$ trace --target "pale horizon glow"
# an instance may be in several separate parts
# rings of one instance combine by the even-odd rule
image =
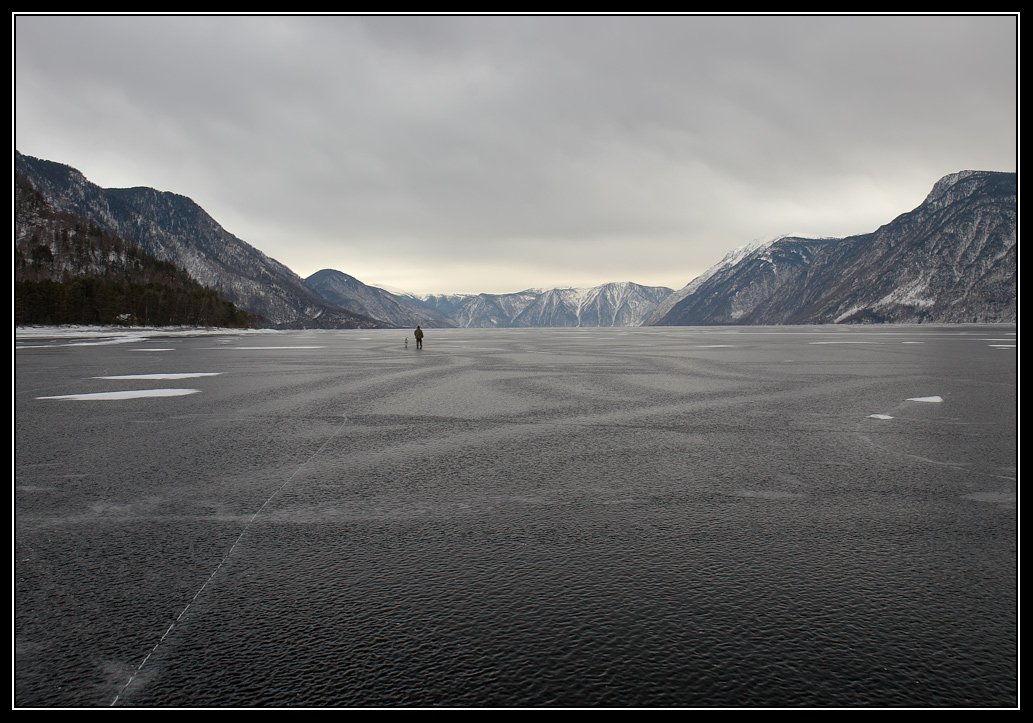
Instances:
[[[101,187],[147,186],[189,196],[227,230],[304,277],[329,267],[390,291],[418,293],[506,293],[532,288],[587,287],[618,280],[679,289],[736,247],[803,229],[810,235],[836,237],[870,232],[920,204],[939,177],[965,169],[1015,172],[1017,164],[1017,14],[972,16],[422,16],[14,16],[14,146],[24,154],[70,165]]]

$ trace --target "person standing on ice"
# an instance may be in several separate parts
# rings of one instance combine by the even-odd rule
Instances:
[[[414,337],[416,341],[416,349],[422,349],[422,342],[424,333],[419,324],[414,331]]]

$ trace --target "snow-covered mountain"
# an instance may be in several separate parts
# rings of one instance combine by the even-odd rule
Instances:
[[[531,289],[510,294],[448,295],[431,295],[423,298],[426,302],[449,316],[461,327],[560,327],[639,326],[672,290],[666,287],[649,287],[629,282],[615,282],[585,289],[568,288],[547,290]]]
[[[508,294],[489,294],[485,293],[473,295],[467,294],[429,295],[422,297],[425,303],[449,317],[460,327],[471,328],[509,327],[517,316],[543,292],[535,288]]]
[[[308,288],[293,271],[226,231],[200,207],[187,197],[150,188],[104,189],[88,181],[82,173],[66,165],[30,157],[16,152],[15,167],[56,211],[73,214],[96,224],[103,230],[137,243],[150,255],[184,269],[196,282],[215,290],[238,306],[264,318],[267,324],[286,327],[367,328],[381,326],[385,323],[331,305]]]
[[[418,325],[431,328],[457,326],[448,317],[419,299],[408,295],[394,294],[378,287],[369,286],[351,276],[337,270],[325,269],[313,274],[305,279],[306,286],[330,303],[358,314],[380,320],[399,327],[414,327]]]
[[[839,239],[782,238],[736,257],[732,255],[683,289],[665,311],[655,314],[650,323],[660,325],[861,323],[884,322],[1013,322],[1017,320],[1017,176],[1011,172],[964,171],[941,178],[921,205],[871,233]]]
[[[779,239],[779,237],[766,241],[757,241],[749,243],[732,250],[719,261],[694,279],[683,288],[669,295],[661,302],[657,306],[642,325],[654,325],[668,313],[679,302],[693,293],[707,280],[724,269],[733,267],[750,254],[763,250]]]

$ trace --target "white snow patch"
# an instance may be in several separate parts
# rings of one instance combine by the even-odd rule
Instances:
[[[710,348],[734,348],[734,345],[722,344],[716,344],[714,345],[701,345],[694,347],[697,348],[703,349]]]
[[[95,341],[71,342],[62,346],[76,347],[77,346],[91,346],[110,345],[132,343],[140,341],[140,337],[115,337],[117,338],[106,339]]]
[[[834,323],[839,323],[866,307],[858,306],[853,306],[843,313],[838,316],[834,319]]]
[[[922,275],[908,283],[904,284],[885,296],[872,306],[877,309],[888,306],[897,305],[920,307],[931,307],[936,301],[932,299],[925,298],[921,295],[927,291],[929,280],[926,275]]]
[[[870,418],[882,420],[890,420],[895,418],[889,415],[879,414],[872,414],[867,416]]]
[[[985,492],[977,492],[961,496],[962,499],[999,504],[1009,507],[1014,507],[1017,502],[1017,493],[1006,491],[1001,492],[989,491]]]
[[[866,341],[816,341],[814,342],[809,342],[809,344],[814,345],[820,345],[843,344],[871,344],[876,342]]]
[[[230,346],[226,347],[209,348],[212,349],[222,349],[245,350],[304,350],[319,349],[326,348],[323,346]]]
[[[778,490],[757,490],[741,489],[732,491],[731,494],[736,496],[749,498],[774,500],[803,498],[804,494]]]
[[[129,337],[135,340],[144,340],[154,337],[186,337],[220,335],[218,336],[250,336],[282,333],[276,330],[266,329],[240,329],[181,327],[138,327],[128,330],[123,327],[75,326],[47,326],[15,327],[15,335],[17,339],[28,338],[100,338]]]
[[[1013,344],[991,344],[987,346],[991,347],[989,348],[1006,349],[1017,348],[1017,345]]]
[[[154,373],[152,374],[124,375],[116,376],[104,376],[92,377],[96,379],[119,380],[173,380],[202,377],[216,376],[223,373]]]
[[[129,351],[142,352],[163,352],[174,351],[174,348],[143,348],[139,349],[133,349]]]
[[[941,403],[945,400],[940,396],[930,396],[928,397],[923,397],[909,398],[905,401],[909,401],[925,403]]]
[[[900,343],[904,344],[923,344],[926,342],[918,341],[905,341]]]
[[[97,400],[118,400],[159,397],[170,397],[183,396],[198,393],[202,390],[195,389],[152,389],[150,390],[140,390],[94,393],[75,394],[67,395],[36,397],[41,400],[80,400],[84,401]]]

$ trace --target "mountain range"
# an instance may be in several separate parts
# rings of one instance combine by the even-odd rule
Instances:
[[[55,211],[75,216],[121,238],[131,240],[152,256],[180,267],[199,284],[214,290],[237,306],[261,317],[264,325],[276,327],[369,328],[384,326],[383,322],[334,306],[307,287],[293,271],[225,230],[199,206],[187,197],[144,187],[116,189],[104,189],[88,181],[82,173],[66,165],[15,153],[15,168]]]
[[[637,326],[642,324],[662,300],[673,292],[670,288],[645,286],[631,282],[613,282],[590,288],[564,288],[547,290],[531,289],[509,294],[431,295],[422,299],[426,304],[455,320],[459,327],[582,327]]]
[[[416,296],[393,294],[377,287],[371,287],[340,271],[325,269],[305,279],[305,283],[324,298],[340,307],[390,322],[398,326],[459,327],[470,328],[513,327],[640,326],[661,301],[674,291],[666,287],[649,287],[629,282],[615,282],[584,289],[569,288],[545,290],[533,289],[507,294],[465,294]]]
[[[787,237],[737,250],[671,297],[646,323],[658,325],[677,325],[974,322],[1017,322],[1017,176],[1013,173],[962,171],[941,178],[921,205],[870,233],[840,239]]]
[[[15,153],[17,182],[34,191],[49,210],[82,226],[138,245],[147,254],[184,270],[191,279],[259,319],[258,324],[283,328],[472,327],[598,326],[911,322],[988,322],[1017,320],[1017,174],[965,170],[942,178],[920,206],[870,233],[839,239],[790,236],[738,248],[679,291],[621,281],[590,288],[529,289],[509,294],[399,295],[368,285],[341,271],[325,269],[303,280],[291,270],[228,232],[188,197],[149,188],[105,189],[93,184],[72,167]],[[16,232],[31,225],[18,217],[23,204],[16,204]],[[41,256],[59,251],[54,241],[45,249],[32,247]]]

